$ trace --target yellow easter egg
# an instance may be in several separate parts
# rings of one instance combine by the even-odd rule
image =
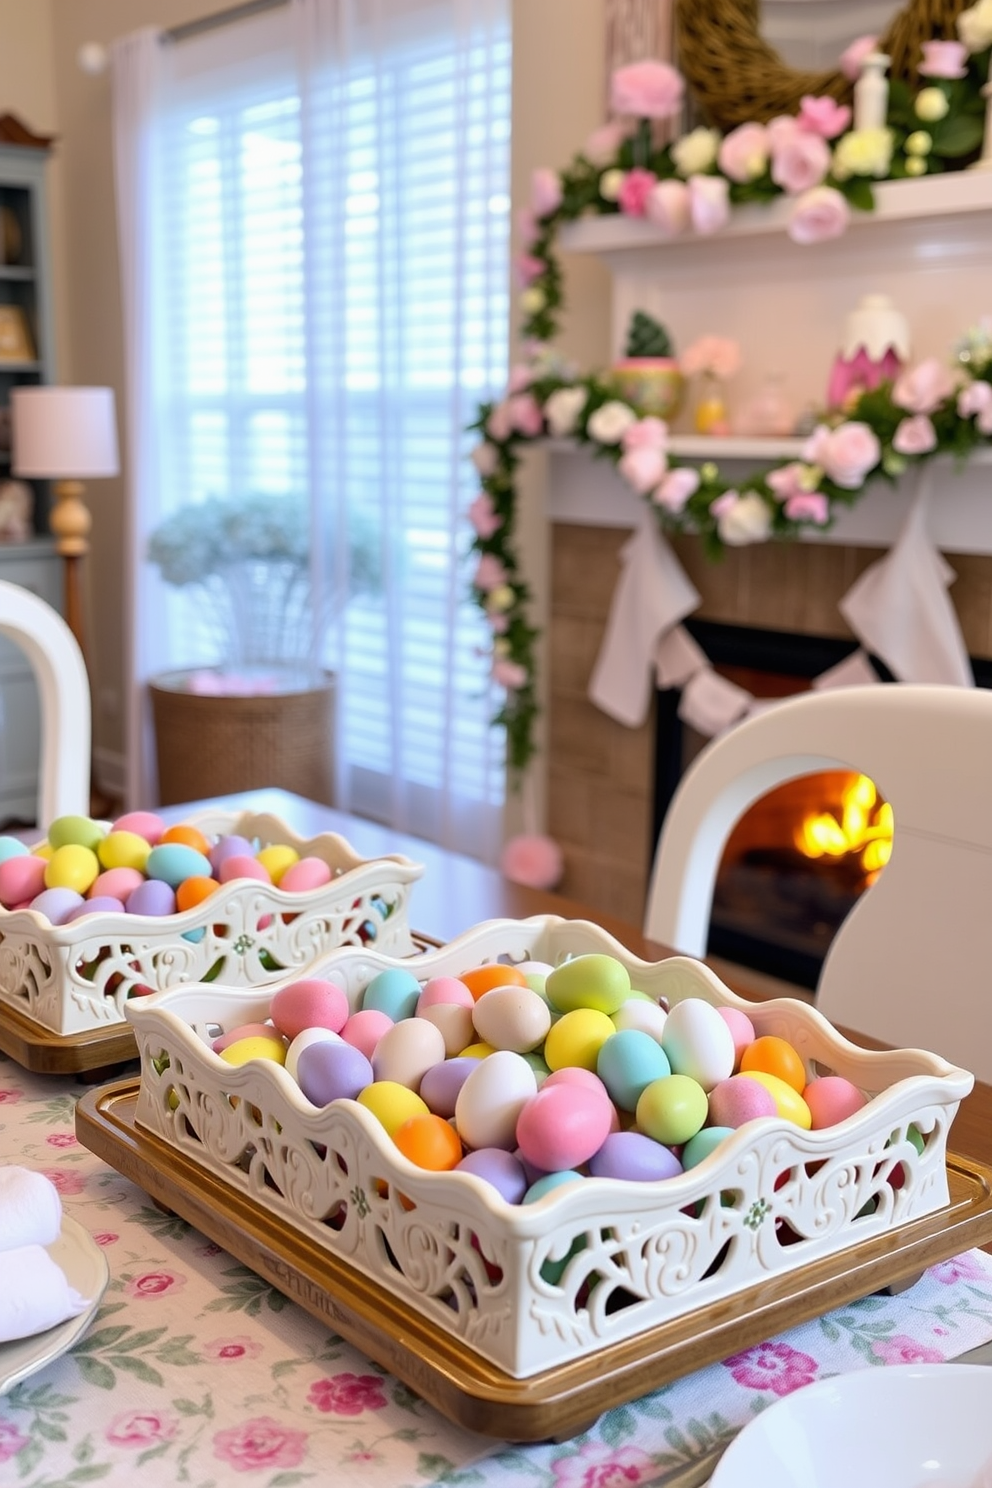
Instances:
[[[260,849],[256,856],[256,860],[267,870],[274,885],[278,885],[284,873],[292,866],[299,861],[299,853],[289,845],[274,844]]]
[[[566,1013],[549,1029],[543,1051],[545,1061],[552,1071],[571,1066],[582,1068],[595,1072],[600,1048],[617,1031],[611,1019],[606,1013],[593,1008],[582,1007]]]
[[[483,1059],[496,1052],[495,1046],[483,1041],[476,1041],[461,1050],[458,1057],[462,1057],[479,1059]]]
[[[75,843],[55,848],[48,862],[44,876],[46,888],[68,888],[84,896],[100,872],[100,865],[96,854],[89,848]]]
[[[147,840],[136,833],[124,830],[109,832],[101,841],[95,850],[102,866],[107,869],[116,868],[131,868],[143,871],[152,847]]]
[[[782,1119],[790,1121],[807,1130],[811,1129],[812,1118],[809,1106],[799,1093],[781,1077],[757,1069],[747,1069],[747,1078],[766,1086],[775,1101],[777,1113]]]
[[[287,1045],[281,1038],[256,1035],[237,1040],[222,1050],[218,1057],[233,1066],[240,1066],[254,1059],[267,1059],[281,1065],[285,1063]]]
[[[429,1114],[429,1108],[424,1100],[413,1091],[395,1081],[383,1080],[372,1082],[360,1092],[356,1100],[378,1119],[391,1138],[406,1121],[414,1117]]]

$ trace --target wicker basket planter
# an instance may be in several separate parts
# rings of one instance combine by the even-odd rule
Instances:
[[[280,787],[324,804],[333,804],[333,678],[326,674],[322,685],[304,686],[298,673],[287,672],[278,690],[247,695],[198,693],[189,689],[190,672],[180,671],[160,675],[149,684],[155,733],[160,804],[167,805],[266,787]]]

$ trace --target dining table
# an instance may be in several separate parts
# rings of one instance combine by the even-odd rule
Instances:
[[[977,1243],[927,1266],[907,1284],[845,1300],[785,1328],[731,1347],[724,1357],[619,1400],[558,1439],[521,1441],[471,1429],[439,1409],[378,1357],[341,1332],[191,1223],[157,1202],[136,1178],[104,1161],[80,1137],[75,1115],[109,1081],[138,1074],[137,1062],[110,1070],[49,1072],[27,1068],[8,1053],[0,1053],[0,1164],[23,1166],[46,1175],[60,1195],[64,1215],[88,1235],[107,1263],[108,1280],[85,1332],[61,1353],[39,1338],[36,1363],[0,1394],[0,1483],[26,1488],[65,1488],[78,1484],[181,1484],[204,1488],[233,1483],[268,1488],[326,1484],[336,1488],[517,1488],[647,1488],[734,1435],[757,1414],[804,1384],[841,1372],[908,1362],[949,1360],[992,1340],[992,1225]],[[486,920],[550,915],[596,922],[635,955],[654,962],[673,954],[630,923],[565,897],[511,882],[495,868],[408,834],[281,790],[267,789],[160,809],[173,822],[207,811],[272,813],[303,839],[336,831],[365,857],[402,853],[424,866],[410,898],[410,924],[425,943],[444,944]],[[977,1082],[954,1117],[949,1148],[981,1169],[992,1160],[992,1087]],[[718,968],[743,997],[767,995],[756,977]],[[0,1382],[10,1347],[0,1344]]]

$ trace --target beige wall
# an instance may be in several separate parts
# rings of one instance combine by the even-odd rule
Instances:
[[[123,408],[123,359],[112,163],[110,82],[106,73],[95,77],[80,71],[75,58],[83,42],[105,43],[144,25],[168,27],[224,7],[224,0],[0,0],[0,112],[10,108],[38,131],[60,136],[49,173],[60,378],[70,383],[111,385]],[[514,0],[513,193],[516,205],[526,202],[531,170],[538,165],[563,166],[602,116],[603,0]],[[121,583],[124,479],[96,483],[89,489],[94,528],[87,589],[97,758],[102,780],[118,776],[124,740],[119,703],[122,682]],[[597,263],[577,260],[567,273],[568,325],[561,346],[588,367],[602,360],[608,347],[608,303],[605,273]],[[532,519],[523,534],[538,583],[544,570],[543,523]],[[530,483],[528,509],[539,507],[539,488]]]

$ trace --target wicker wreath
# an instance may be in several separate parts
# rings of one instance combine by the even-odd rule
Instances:
[[[803,94],[826,95],[849,102],[852,86],[840,71],[810,72],[790,68],[760,34],[760,0],[676,0],[676,46],[679,65],[699,108],[709,124],[725,131],[750,120],[766,121],[780,114],[797,112]],[[957,38],[956,19],[975,0],[913,0],[898,13],[879,41],[880,49],[891,58],[890,74],[914,83],[923,40]]]

